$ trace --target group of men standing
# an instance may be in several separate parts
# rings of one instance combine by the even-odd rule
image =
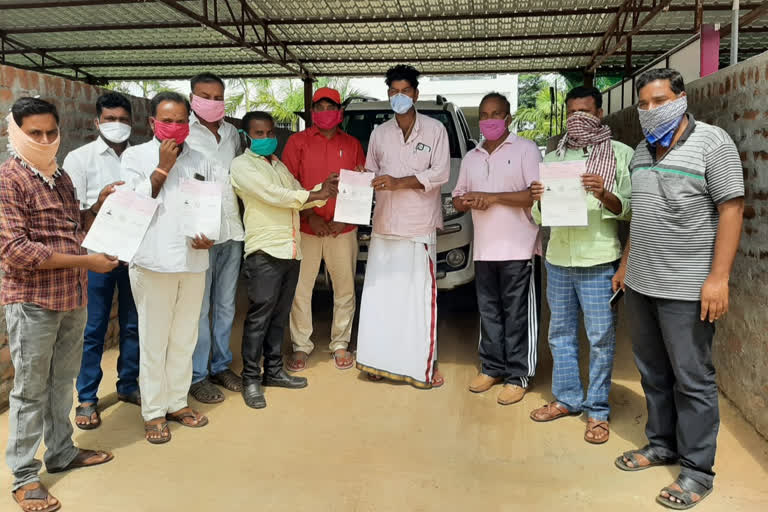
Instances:
[[[291,137],[279,160],[274,120],[265,111],[245,114],[240,132],[224,119],[224,82],[208,72],[192,78],[190,100],[170,91],[158,94],[150,101],[152,140],[131,147],[132,106],[117,92],[101,95],[96,104],[98,139],[68,154],[61,171],[55,157],[60,141],[58,113],[52,104],[30,97],[16,101],[8,118],[11,156],[0,168],[0,256],[5,274],[2,292],[16,377],[12,393],[7,461],[15,476],[13,496],[24,510],[57,510],[61,504],[40,484],[35,453],[44,436],[49,473],[105,463],[114,458],[111,453],[74,447],[70,419],[73,379],[77,376],[76,426],[88,430],[101,426],[97,392],[102,377],[101,360],[114,292],[117,287],[120,330],[117,399],[141,406],[146,440],[156,445],[170,441],[169,420],[198,429],[209,419],[189,406],[188,395],[205,404],[225,400],[219,386],[241,393],[248,407],[266,407],[263,386],[306,387],[307,379],[289,374],[304,370],[313,350],[311,296],[321,261],[332,278],[334,305],[330,349],[336,369],[357,367],[375,381],[387,378],[429,390],[445,383],[437,367],[436,235],[442,224],[440,189],[450,178],[448,134],[441,123],[416,111],[419,72],[408,65],[389,69],[385,80],[394,116],[373,131],[366,156],[359,141],[340,130],[344,110],[338,91],[322,87],[312,96],[312,127]],[[711,492],[718,413],[711,349],[715,321],[728,310],[728,277],[739,239],[744,192],[738,153],[727,134],[688,115],[683,80],[674,70],[652,70],[637,80],[639,118],[646,138],[635,151],[611,138],[610,129],[602,124],[601,94],[594,88],[578,87],[567,93],[567,133],[543,162],[585,161],[581,182],[587,193],[587,226],[552,228],[546,255],[549,343],[554,359],[551,402],[529,413],[537,423],[587,413],[586,442],[600,445],[609,439],[609,394],[615,344],[616,314],[609,302],[619,288],[626,290],[635,357],[648,403],[647,447],[622,454],[614,463],[628,472],[680,461],[682,475],[656,498],[671,508],[691,507]],[[503,383],[497,402],[505,406],[522,401],[536,370],[542,251],[538,226],[548,205],[546,187],[538,175],[542,157],[535,144],[510,132],[511,108],[505,96],[491,92],[479,104],[481,143],[464,157],[453,197],[456,209],[472,212],[480,333],[480,371],[468,387],[477,394]],[[156,200],[158,209],[130,266],[104,254],[88,254],[79,244],[107,197],[120,185]],[[349,348],[355,310],[356,226],[333,221],[340,169],[374,172],[376,204],[361,305],[356,360]],[[179,228],[178,198],[185,178],[219,183],[223,191],[220,238],[186,237]],[[241,265],[249,301],[242,342],[243,376],[233,372],[230,342]],[[589,382],[585,392],[579,375],[578,330],[581,312],[590,346]],[[617,222],[632,218],[630,238],[622,255]],[[280,345],[288,326],[294,352],[284,366]]]

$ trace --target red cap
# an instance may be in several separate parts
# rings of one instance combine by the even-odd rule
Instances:
[[[326,87],[322,87],[317,90],[313,95],[312,102],[314,103],[322,99],[328,99],[339,105],[341,104],[340,94],[337,90],[330,88]]]

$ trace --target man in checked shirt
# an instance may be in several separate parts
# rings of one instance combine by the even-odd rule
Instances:
[[[70,176],[58,168],[55,156],[60,143],[59,118],[54,105],[36,98],[22,98],[15,102],[7,118],[10,156],[0,167],[0,263],[5,274],[0,299],[5,308],[10,351],[15,370],[14,385],[10,395],[9,432],[6,460],[14,475],[13,496],[23,510],[56,511],[61,505],[40,482],[38,473],[42,465],[34,456],[44,436],[46,446],[45,461],[48,474],[105,463],[114,458],[110,452],[80,449],[72,443],[73,429],[69,417],[73,403],[73,385],[80,366],[87,313],[87,271],[106,273],[118,266],[117,259],[101,254],[88,254],[81,246],[82,240],[106,198],[120,181],[106,186],[90,209],[81,211]]]

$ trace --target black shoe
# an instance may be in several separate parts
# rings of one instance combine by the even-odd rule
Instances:
[[[264,386],[271,386],[296,389],[307,387],[308,383],[307,379],[303,377],[298,377],[290,375],[282,368],[278,372],[272,375],[265,374],[262,382]]]
[[[251,381],[249,382],[244,382],[242,393],[246,405],[252,408],[257,409],[266,408],[266,402],[262,386],[258,381]]]
[[[193,398],[199,402],[207,404],[219,403],[224,401],[225,397],[221,391],[206,378],[200,382],[192,384],[190,388],[189,393]]]
[[[219,373],[211,375],[209,378],[212,383],[222,386],[229,391],[238,392],[243,390],[242,378],[230,369],[227,369]]]

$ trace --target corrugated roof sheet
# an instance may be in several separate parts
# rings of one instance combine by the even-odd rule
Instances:
[[[520,70],[575,70],[587,68],[603,34],[609,29],[623,0],[565,0],[556,2],[532,0],[338,0],[281,0],[277,1],[203,0],[108,0],[100,1],[0,0],[0,35],[6,38],[5,62],[19,66],[40,67],[70,76],[88,74],[100,79],[145,78],[183,78],[205,69],[227,76],[282,76],[302,71],[317,75],[381,74],[395,62],[410,62],[426,73],[514,72]],[[679,0],[645,26],[633,40],[633,63],[637,68],[692,36],[695,0]],[[765,16],[753,22],[740,36],[740,48],[747,53],[768,48],[768,20]],[[705,1],[704,22],[725,25],[731,22],[730,0]],[[602,61],[602,69],[622,70],[626,58],[622,50]],[[647,15],[651,2],[645,2],[639,19]],[[742,2],[747,10],[762,2]],[[264,43],[265,25],[273,37]],[[282,53],[283,42],[292,55]]]

